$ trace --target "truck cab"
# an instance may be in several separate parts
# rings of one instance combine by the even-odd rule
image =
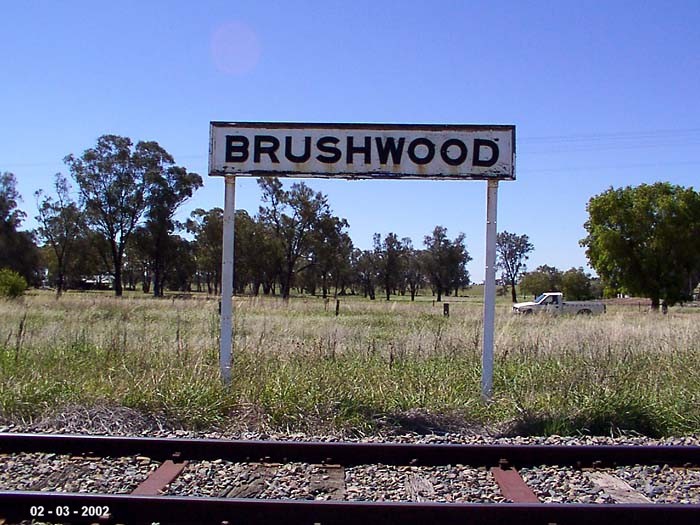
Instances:
[[[563,294],[559,292],[548,292],[540,295],[533,301],[540,309],[549,312],[556,312],[561,309],[563,301]]]

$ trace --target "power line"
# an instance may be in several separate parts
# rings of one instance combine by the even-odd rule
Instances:
[[[534,155],[572,153],[580,153],[637,149],[662,148],[673,149],[700,146],[700,128],[689,128],[685,129],[667,129],[640,131],[542,136],[517,136],[519,155]],[[0,165],[0,169],[29,168],[56,166],[59,162],[42,161],[33,162],[11,162]],[[177,156],[178,159],[198,160],[205,159],[209,155],[192,153]],[[688,165],[687,161],[682,163],[668,163],[635,165],[634,167],[681,165]],[[621,167],[606,164],[605,168]],[[571,169],[587,169],[585,168],[567,168]]]
[[[611,164],[595,166],[570,166],[559,168],[534,168],[517,170],[518,173],[548,173],[561,172],[584,171],[596,171],[613,170],[626,169],[649,168],[655,167],[660,168],[668,167],[693,166],[700,165],[700,160],[695,161],[664,162],[648,163],[622,164]]]
[[[524,137],[519,137],[518,140],[524,142],[560,142],[600,140],[620,140],[653,139],[665,136],[670,137],[676,137],[679,135],[700,135],[700,128],[688,128],[684,129],[672,129],[641,131],[631,131],[604,133],[576,134],[570,135],[563,135]]]

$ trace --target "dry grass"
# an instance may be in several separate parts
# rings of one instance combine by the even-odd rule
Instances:
[[[334,301],[298,298],[287,303],[271,298],[236,298],[234,377],[232,388],[226,390],[218,381],[218,300],[205,298],[156,300],[140,296],[117,299],[98,294],[69,294],[58,300],[47,294],[34,294],[21,300],[0,302],[0,418],[31,421],[64,405],[127,407],[152,414],[163,420],[190,427],[242,425],[303,430],[324,429],[375,430],[411,419],[404,416],[418,413],[435,428],[483,426],[521,433],[601,433],[636,432],[653,435],[697,433],[700,429],[700,375],[696,367],[700,353],[700,312],[694,309],[673,309],[667,317],[613,306],[605,316],[582,318],[578,317],[512,316],[506,304],[499,306],[496,331],[496,396],[488,406],[480,400],[481,305],[472,299],[451,301],[451,318],[442,317],[442,306],[426,299],[420,302],[342,299],[340,317],[334,317]]]

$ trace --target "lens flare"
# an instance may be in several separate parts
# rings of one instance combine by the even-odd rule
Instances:
[[[254,30],[243,23],[233,21],[221,25],[214,31],[211,41],[211,47],[212,59],[216,69],[223,73],[231,75],[245,75],[254,69],[258,63],[261,55],[261,50],[259,40]]]

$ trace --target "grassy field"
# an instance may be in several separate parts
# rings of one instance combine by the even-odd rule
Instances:
[[[342,298],[340,316],[334,317],[334,300],[296,298],[287,303],[273,298],[236,298],[233,385],[226,390],[218,379],[218,300],[202,298],[156,300],[139,295],[117,299],[101,294],[68,294],[58,300],[48,293],[33,293],[18,301],[0,301],[0,419],[25,423],[69,405],[125,407],[156,414],[171,424],[188,428],[242,428],[365,433],[396,429],[427,430],[489,429],[496,432],[524,434],[602,434],[637,433],[654,436],[700,433],[700,308],[673,308],[668,315],[648,314],[640,307],[609,307],[607,315],[595,317],[512,316],[507,301],[499,302],[496,331],[495,397],[491,404],[480,400],[481,304],[479,297],[450,298],[451,317],[442,317],[442,305],[426,297],[416,302]]]

